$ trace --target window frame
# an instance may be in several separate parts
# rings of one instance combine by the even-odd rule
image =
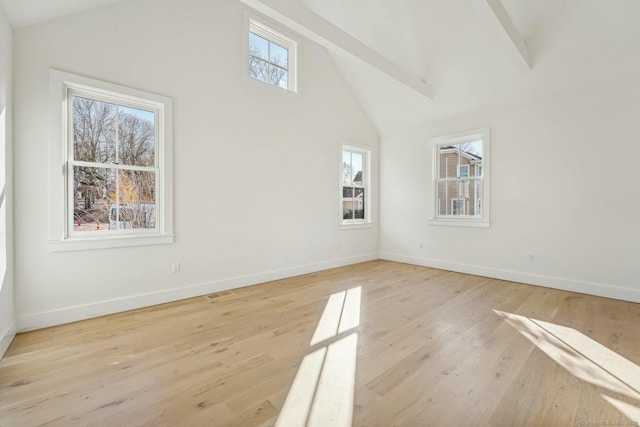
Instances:
[[[248,20],[248,26],[246,36],[247,43],[246,44],[246,60],[247,66],[245,69],[250,80],[260,82],[269,86],[276,87],[294,93],[298,93],[298,68],[297,64],[298,52],[298,43],[295,39],[283,34],[272,27],[254,18],[250,17]],[[288,50],[288,55],[287,60],[288,64],[287,71],[287,87],[286,89],[278,85],[273,84],[269,81],[264,81],[254,77],[249,74],[249,62],[252,55],[248,52],[249,47],[250,33],[253,33],[272,43],[284,48]],[[271,66],[270,58],[266,62]],[[275,67],[284,68],[276,64]]]
[[[338,203],[340,223],[341,228],[358,228],[371,226],[373,222],[371,217],[372,213],[372,202],[373,200],[371,188],[371,182],[372,149],[368,147],[356,145],[352,143],[341,143],[339,162],[339,192]],[[344,219],[343,206],[344,208],[344,196],[343,171],[343,157],[345,151],[361,154],[363,155],[363,166],[362,170],[364,177],[361,185],[350,185],[346,187],[360,188],[364,189],[364,219]]]
[[[50,171],[49,212],[49,249],[53,252],[135,246],[172,243],[174,239],[173,230],[172,157],[172,100],[167,97],[58,70],[50,69],[50,102],[49,167]],[[103,231],[74,231],[72,223],[74,217],[73,166],[83,162],[73,158],[73,105],[72,98],[78,96],[128,107],[143,109],[154,112],[155,124],[154,168],[155,176],[155,229],[127,229]],[[114,170],[127,170],[115,167]]]
[[[476,227],[490,227],[490,174],[491,148],[490,127],[476,129],[432,138],[428,140],[431,146],[432,160],[432,172],[430,176],[430,186],[432,194],[431,213],[428,218],[428,222],[432,225]],[[460,144],[482,140],[483,151],[482,156],[481,175],[461,177],[459,164],[456,169],[458,182],[480,181],[481,198],[476,198],[474,212],[480,202],[481,215],[439,215],[440,202],[438,190],[438,184],[443,181],[440,177],[440,147]],[[477,163],[473,170],[478,171]],[[474,195],[477,190],[474,183]],[[469,164],[469,176],[471,173],[471,168]]]

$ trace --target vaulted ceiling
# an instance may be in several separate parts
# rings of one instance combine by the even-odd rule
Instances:
[[[11,22],[14,27],[22,27],[76,13],[93,9],[126,0],[0,0]]]
[[[502,106],[583,91],[596,92],[640,78],[640,0],[502,0],[503,8],[521,39],[525,42],[531,66],[530,71],[523,68],[498,21],[487,13],[486,3],[497,3],[491,0],[407,0],[381,1],[359,0],[301,0],[311,9],[413,74],[426,81],[432,94],[432,100],[424,97],[373,72],[352,57],[334,54],[337,63],[365,109],[382,132],[395,127],[423,122],[482,108]]]
[[[579,92],[603,91],[625,82],[636,81],[640,79],[640,0],[630,0],[308,0],[240,0],[246,3],[295,11],[292,16],[272,15],[278,20],[302,17],[301,27],[313,35],[326,28],[319,24],[327,20],[338,31],[320,32],[330,53],[364,109],[380,132],[388,132],[399,127],[417,124],[483,108],[508,105]],[[14,26],[22,26],[125,0],[1,0]],[[361,45],[349,43],[349,36]]]

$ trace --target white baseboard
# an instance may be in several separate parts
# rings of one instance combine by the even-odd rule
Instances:
[[[17,330],[21,332],[53,326],[130,310],[204,295],[281,279],[378,259],[378,253],[370,253],[357,256],[343,258],[252,274],[217,280],[174,288],[151,293],[135,295],[121,298],[87,304],[20,316],[17,321]]]
[[[378,255],[380,259],[458,272],[539,286],[610,298],[632,302],[640,303],[640,289],[615,287],[599,283],[581,281],[552,276],[541,275],[487,267],[436,260],[386,252],[382,252]]]
[[[0,360],[3,357],[10,345],[14,338],[16,334],[16,321],[14,320],[4,332],[0,336]]]

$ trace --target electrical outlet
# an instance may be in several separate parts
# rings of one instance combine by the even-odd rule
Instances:
[[[172,264],[172,268],[171,269],[172,273],[179,273],[181,268],[181,266],[180,262],[175,262],[177,263]]]
[[[534,262],[535,260],[535,254],[531,253],[529,253],[528,256],[528,261],[530,262]]]
[[[423,242],[419,242],[418,246],[420,249],[424,248],[424,246]]]

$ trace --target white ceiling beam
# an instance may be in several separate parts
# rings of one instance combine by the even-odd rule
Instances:
[[[418,78],[348,34],[301,4],[294,0],[239,0],[243,3],[272,19],[332,51],[352,56],[375,68],[403,85],[412,89],[425,97],[431,98],[428,84],[422,79]]]
[[[531,71],[532,65],[527,47],[525,42],[518,32],[514,24],[500,0],[467,0],[471,5],[490,26],[492,30],[498,37],[501,42],[505,47],[510,56],[521,71]]]

